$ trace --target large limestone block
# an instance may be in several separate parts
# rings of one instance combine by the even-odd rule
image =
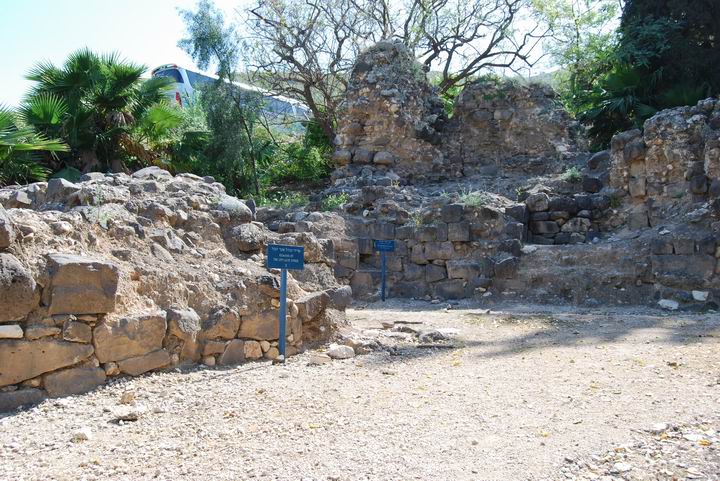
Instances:
[[[171,356],[166,350],[162,349],[140,356],[134,357],[127,359],[118,362],[118,366],[121,372],[129,375],[136,376],[149,371],[162,368],[168,366],[171,361]]]
[[[94,330],[94,341],[97,357],[100,362],[117,361],[143,355],[161,348],[166,331],[167,325],[165,312],[161,312],[113,320],[106,320],[96,326]]]
[[[223,353],[220,357],[219,362],[220,365],[234,365],[243,363],[245,360],[245,350],[244,341],[238,339],[234,339],[228,343]]]
[[[277,340],[279,337],[279,315],[277,310],[269,309],[253,315],[243,317],[238,337],[242,338],[258,340]],[[286,316],[286,332],[290,335],[290,317]]]
[[[327,306],[330,297],[326,292],[322,291],[305,296],[296,302],[298,309],[300,319],[304,322],[307,322],[313,319],[323,311]]]
[[[57,397],[81,394],[88,392],[105,383],[106,377],[105,371],[100,368],[72,368],[44,375],[44,386],[46,390],[51,397]]]
[[[208,318],[202,322],[202,330],[200,334],[200,338],[209,340],[220,339],[228,340],[235,338],[240,327],[240,318],[235,308],[221,307],[213,310]]]
[[[4,253],[0,255],[0,322],[22,319],[38,304],[38,297],[36,293],[36,283],[32,277],[18,260],[12,254]]]
[[[49,314],[94,314],[111,312],[115,305],[115,299],[118,283],[118,270],[116,266],[105,260],[71,254],[56,253],[48,255],[48,268],[50,281],[47,289],[48,297],[45,301],[49,306]]]
[[[51,340],[25,341],[21,340],[11,340],[9,341],[0,341],[0,386],[11,385],[57,369],[73,365],[87,358],[93,353],[92,345]]]
[[[16,391],[6,392],[0,392],[0,413],[14,410],[19,407],[37,404],[43,401],[46,397],[41,389],[21,389]]]

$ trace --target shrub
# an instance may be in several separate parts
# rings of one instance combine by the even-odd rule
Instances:
[[[326,197],[322,200],[321,207],[323,211],[331,211],[337,209],[341,207],[348,202],[349,198],[348,193],[342,193],[338,194],[332,194]]]
[[[561,177],[563,180],[572,183],[579,183],[582,179],[582,175],[580,171],[577,167],[571,167],[564,172]]]
[[[460,194],[460,202],[469,206],[478,207],[486,205],[490,201],[490,197],[486,192],[478,191],[467,190]]]

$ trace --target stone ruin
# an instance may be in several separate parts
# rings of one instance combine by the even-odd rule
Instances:
[[[77,185],[63,180],[0,189],[0,302],[0,412],[49,397],[85,392],[115,376],[201,363],[215,366],[277,357],[278,274],[265,269],[265,247],[270,242],[305,246],[306,269],[289,273],[288,354],[334,339],[351,299],[378,299],[380,257],[373,249],[373,239],[395,240],[396,250],[387,257],[389,295],[432,302],[466,299],[483,306],[504,302],[568,303],[588,306],[653,305],[668,309],[718,310],[720,299],[720,100],[710,98],[694,106],[659,112],[639,130],[616,134],[609,151],[588,154],[581,128],[562,111],[548,87],[485,80],[466,85],[450,116],[408,51],[398,43],[380,43],[357,58],[338,128],[332,184],[302,210],[259,208],[228,195],[214,179],[147,168],[133,174],[89,174]],[[331,194],[347,194],[348,202],[337,212],[322,212],[322,199]]]
[[[279,290],[279,275],[265,270],[264,245],[271,242],[305,246],[308,280],[288,280],[287,355],[329,340],[350,300],[350,290],[336,282],[332,274],[332,243],[309,234],[275,234],[254,219],[253,206],[225,194],[224,187],[212,179],[183,174],[175,177],[154,166],[132,174],[87,174],[82,182],[72,183],[62,179],[0,190],[0,200],[8,210],[0,207],[0,412],[44,399],[85,392],[118,375],[136,376],[148,371],[201,363],[208,365],[232,365],[252,360],[277,358]]]
[[[586,304],[659,304],[669,308],[717,309],[720,302],[718,196],[720,101],[711,98],[693,106],[661,112],[646,122],[644,130],[621,133],[614,137],[611,150],[590,155],[581,127],[561,109],[549,87],[506,81],[480,80],[467,85],[456,101],[449,119],[440,108],[440,101],[407,50],[399,43],[380,43],[360,56],[352,76],[336,141],[334,186],[325,193],[345,192],[351,197],[342,216],[343,225],[333,236],[346,237],[335,242],[335,274],[339,280],[352,286],[355,296],[375,296],[379,277],[379,257],[372,249],[372,239],[396,239],[397,250],[388,260],[390,295],[430,300],[472,298],[487,303],[508,299]],[[315,230],[311,222],[282,223],[283,230]]]

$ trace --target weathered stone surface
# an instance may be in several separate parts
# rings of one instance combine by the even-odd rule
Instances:
[[[460,279],[451,279],[439,282],[432,285],[434,296],[445,299],[460,299],[467,297],[469,290],[467,287],[467,281]]]
[[[232,231],[232,238],[238,250],[242,252],[253,252],[261,249],[266,241],[266,235],[264,229],[255,223],[246,223],[235,227]]]
[[[216,354],[222,354],[225,350],[227,343],[226,341],[206,341],[203,348],[202,356],[208,356]]]
[[[446,278],[447,274],[446,267],[441,265],[429,264],[425,266],[425,278],[426,282],[432,283]]]
[[[459,260],[451,260],[446,263],[449,279],[457,279],[470,280],[479,277],[491,277],[493,274],[493,262],[489,259],[485,258],[477,261]]]
[[[181,361],[190,361],[195,362],[199,360],[200,356],[201,347],[197,340],[201,329],[199,315],[191,308],[184,309],[178,308],[171,308],[167,310],[168,336],[165,340],[165,348],[178,355]]]
[[[61,178],[53,178],[48,181],[46,193],[46,198],[47,202],[64,203],[68,203],[70,196],[80,191],[81,187],[78,185]]]
[[[243,317],[238,337],[259,340],[277,340],[279,335],[279,315],[277,310],[271,309],[267,309],[253,315]],[[286,321],[286,332],[290,333],[289,326],[289,315]]]
[[[342,286],[337,288],[327,291],[330,299],[330,303],[334,308],[339,310],[343,310],[349,306],[352,302],[352,288],[349,286]]]
[[[548,210],[550,200],[548,195],[544,193],[535,193],[529,195],[525,201],[528,208],[530,212],[537,212],[544,211]]]
[[[91,314],[111,312],[115,306],[115,299],[118,283],[118,268],[110,262],[104,260],[70,254],[48,254],[48,271],[50,282],[47,288],[47,302],[50,314]]]
[[[12,255],[8,253],[0,253],[0,321],[10,321],[24,318],[38,303],[38,297],[36,291],[36,283],[32,277],[18,260]]]
[[[464,206],[461,204],[449,204],[441,207],[441,220],[446,223],[450,223],[457,222],[461,221],[463,214],[464,210]]]
[[[426,259],[432,260],[434,259],[447,260],[452,258],[454,254],[454,248],[452,242],[448,241],[443,242],[429,242],[425,244],[424,249],[424,255]]]
[[[22,327],[16,324],[9,325],[0,325],[0,339],[19,339],[23,338],[23,331]]]
[[[87,324],[80,322],[76,322],[69,319],[64,323],[63,330],[63,340],[74,342],[89,343],[92,339],[92,328]]]
[[[244,355],[245,359],[253,360],[263,358],[263,352],[260,343],[257,341],[247,340],[249,341],[244,341]]]
[[[0,413],[12,411],[22,406],[28,406],[38,404],[43,401],[46,397],[42,390],[33,388],[29,389],[24,389],[8,392],[0,392]]]
[[[75,364],[87,358],[94,352],[91,345],[50,340],[25,341],[21,340],[9,340],[0,342],[0,386],[14,384],[24,380],[33,378],[41,374]]]
[[[204,339],[222,339],[227,340],[235,338],[240,327],[240,317],[234,308],[225,307],[221,307],[212,311],[207,319],[203,321],[200,337]]]
[[[309,322],[321,313],[326,307],[331,297],[325,292],[321,291],[306,296],[296,301],[296,306],[297,304],[300,319],[304,322]]]
[[[0,205],[0,249],[4,249],[10,246],[14,242],[15,238],[15,234],[14,229],[12,223],[8,214],[4,207]]]
[[[327,352],[327,356],[333,359],[348,359],[354,357],[355,353],[352,347],[344,345],[338,344],[331,344],[328,348]]]
[[[162,349],[140,356],[129,358],[117,362],[120,371],[129,375],[136,376],[149,371],[162,368],[168,366],[171,362],[171,356],[166,350]]]
[[[166,331],[167,325],[165,312],[161,312],[113,320],[105,320],[96,326],[94,330],[94,343],[97,357],[100,362],[117,361],[143,355],[161,348]]]
[[[465,242],[470,241],[470,227],[469,223],[465,222],[456,222],[448,224],[448,240],[455,242]]]
[[[72,368],[51,373],[44,376],[44,386],[46,390],[51,397],[56,397],[81,394],[88,392],[105,383],[106,379],[106,375],[104,370],[100,368]]]
[[[679,287],[693,286],[705,280],[710,279],[714,272],[716,264],[716,260],[713,256],[707,255],[694,255],[690,256],[670,255],[654,255],[652,258],[652,271],[656,276],[663,280]]]
[[[531,223],[531,229],[534,233],[543,234],[554,234],[560,232],[560,226],[556,222],[552,221],[535,221]]]
[[[245,356],[244,341],[238,339],[234,339],[228,343],[223,353],[218,360],[218,365],[234,365],[243,363],[245,360]]]
[[[218,210],[228,213],[231,219],[241,222],[251,222],[253,219],[253,214],[249,207],[242,201],[234,197],[227,195],[223,195],[218,202],[217,207]]]
[[[50,337],[55,336],[61,333],[61,328],[54,326],[49,326],[42,324],[32,324],[25,327],[25,337],[29,340],[34,340],[39,339],[45,337]]]

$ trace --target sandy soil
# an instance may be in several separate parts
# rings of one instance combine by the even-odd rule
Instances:
[[[665,440],[655,425],[666,422],[666,431],[684,425],[678,436],[693,445],[694,450],[667,451],[679,462],[664,467],[673,477],[718,480],[720,442],[720,317],[716,314],[675,314],[634,309],[592,310],[535,306],[509,306],[488,312],[463,303],[452,308],[420,302],[400,301],[360,306],[348,312],[357,336],[372,338],[389,349],[319,366],[308,366],[308,353],[293,358],[284,366],[258,362],[231,369],[199,368],[185,372],[160,373],[133,379],[121,379],[88,395],[48,401],[30,410],[0,417],[0,480],[276,480],[367,480],[438,479],[471,480],[654,479],[643,455],[604,462],[601,453],[626,449],[641,436]],[[454,337],[439,347],[419,346],[414,334],[381,329],[381,322],[394,321],[397,330],[444,328]]]

